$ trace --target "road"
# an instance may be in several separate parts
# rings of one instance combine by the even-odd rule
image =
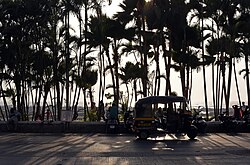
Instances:
[[[239,164],[241,165],[250,163],[250,133],[245,133],[232,135],[219,133],[209,134],[197,137],[196,140],[190,140],[185,136],[177,137],[173,135],[168,135],[164,137],[160,137],[144,141],[138,140],[132,135],[121,134],[119,135],[95,134],[60,134],[8,133],[0,133],[0,164],[3,165],[33,164],[72,165],[85,165],[89,164],[98,165],[102,164],[107,165],[119,164],[124,165],[130,164],[132,165],[139,164],[137,165],[168,164],[168,165],[175,164],[203,164],[201,165],[208,164]]]

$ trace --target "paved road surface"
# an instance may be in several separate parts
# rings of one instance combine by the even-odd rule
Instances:
[[[130,135],[117,135],[95,134],[39,134],[7,133],[0,133],[0,165],[31,164],[74,165],[88,164],[99,165],[119,165],[117,164],[125,165],[129,164],[134,165],[151,165],[155,164],[164,165],[181,164],[186,165],[201,164],[203,165],[208,164],[235,165],[233,164],[246,165],[250,165],[250,133],[233,135],[217,133],[200,136],[195,140],[190,140],[185,136],[176,138],[174,135],[169,135],[145,141],[136,140],[134,136]]]

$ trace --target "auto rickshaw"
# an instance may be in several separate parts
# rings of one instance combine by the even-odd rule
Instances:
[[[198,130],[193,124],[192,126],[193,117],[191,112],[188,108],[187,103],[185,97],[177,96],[152,96],[146,97],[141,99],[136,102],[134,111],[134,115],[133,130],[140,139],[145,139],[159,133],[171,133],[186,134],[190,139],[194,139],[197,136]]]

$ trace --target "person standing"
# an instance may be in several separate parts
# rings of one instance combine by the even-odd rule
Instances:
[[[49,122],[51,115],[51,110],[48,108],[46,112],[46,118],[48,122]]]
[[[102,100],[99,102],[98,113],[97,111],[98,121],[102,120],[100,119],[102,118],[104,122],[106,120],[105,117],[104,104]]]
[[[110,111],[109,114],[110,112],[109,116],[111,120],[115,119],[115,121],[116,119],[119,125],[118,111],[118,106],[114,103],[113,102],[111,109],[110,107]]]
[[[17,129],[18,121],[20,120],[21,116],[21,114],[20,113],[15,110],[17,109],[11,108],[10,110],[9,119],[7,123],[8,130],[10,125],[11,127],[12,125],[13,130],[16,130]]]
[[[96,121],[97,119],[97,111],[96,104],[97,103],[93,102],[91,104],[91,114],[90,121]]]
[[[242,106],[241,109],[242,113],[242,117],[246,115],[248,110],[250,109],[248,109],[249,107],[245,105],[245,102],[242,102]]]

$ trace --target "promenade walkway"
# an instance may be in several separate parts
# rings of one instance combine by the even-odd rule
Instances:
[[[92,133],[76,134],[68,133],[64,134],[60,133],[0,133],[0,164],[3,165],[59,165],[131,165],[179,165],[193,165],[197,164],[206,165],[233,165],[237,164],[242,165],[249,165],[250,159],[250,133],[231,134],[219,133],[213,133],[199,136],[194,140],[189,140],[186,136],[176,137],[173,135],[168,135],[144,141],[138,140],[133,135],[124,134],[110,135],[98,133]]]

